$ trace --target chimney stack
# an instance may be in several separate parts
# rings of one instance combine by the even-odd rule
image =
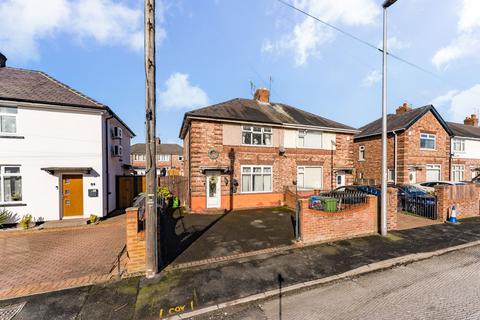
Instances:
[[[256,100],[262,103],[269,103],[270,93],[268,89],[264,88],[258,88],[255,93],[254,98]]]
[[[467,116],[464,121],[464,124],[467,125],[473,126],[478,128],[479,120],[476,114],[472,114],[470,117]]]
[[[0,68],[6,67],[6,63],[7,59],[5,55],[3,55],[0,51]]]
[[[399,106],[396,110],[396,114],[400,114],[408,112],[412,110],[412,109],[408,103],[406,102],[401,105],[403,106]]]

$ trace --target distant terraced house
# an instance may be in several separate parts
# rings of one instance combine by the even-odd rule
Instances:
[[[169,144],[161,143],[161,141],[158,137],[156,140],[156,161],[157,175],[160,176],[183,175],[184,164],[183,163],[183,148],[177,144]],[[131,164],[136,175],[144,176],[146,171],[146,147],[145,143],[139,143],[131,146]]]
[[[205,212],[211,210],[226,210],[242,208],[268,207],[281,205],[285,188],[292,187],[295,182],[300,190],[327,190],[353,182],[353,137],[358,131],[351,127],[282,103],[275,103],[270,101],[268,89],[257,89],[253,99],[238,98],[185,113],[179,136],[184,142],[184,170],[189,182],[190,209],[194,212]]]
[[[38,220],[56,220],[70,218],[86,218],[93,214],[101,218],[116,209],[116,195],[115,176],[130,173],[129,159],[130,139],[135,135],[128,127],[109,107],[86,96],[42,72],[6,67],[6,57],[0,54],[0,208],[5,208],[20,217],[28,213]]]

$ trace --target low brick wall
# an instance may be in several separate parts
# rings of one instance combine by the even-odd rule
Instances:
[[[377,216],[378,204],[377,197],[373,196],[368,196],[368,200],[366,204],[362,204],[340,212],[325,212],[309,208],[308,203],[308,199],[301,199],[301,212],[300,216],[301,236],[301,241],[305,243],[312,242],[329,240],[347,238],[368,234],[377,233],[378,229],[378,214]]]
[[[474,184],[470,184],[466,185],[446,186],[436,186],[435,191],[438,201],[438,220],[444,221],[448,219],[452,206],[455,205],[456,209],[457,218],[463,218],[479,216],[480,214],[480,206],[479,202],[480,198],[480,187]]]
[[[145,272],[146,264],[146,251],[145,242],[144,231],[139,229],[139,220],[138,216],[139,212],[139,208],[132,207],[126,209],[126,236],[127,258],[126,267],[127,265],[127,273],[134,273]]]
[[[387,229],[390,230],[396,230],[398,225],[398,190],[395,188],[388,188],[387,197]]]

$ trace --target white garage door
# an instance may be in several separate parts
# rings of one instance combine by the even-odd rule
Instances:
[[[308,189],[322,189],[323,183],[323,171],[322,167],[311,167],[299,166],[297,169],[297,179],[299,188]]]

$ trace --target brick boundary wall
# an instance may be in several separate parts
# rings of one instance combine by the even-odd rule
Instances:
[[[145,244],[144,231],[139,229],[139,219],[138,217],[139,209],[135,207],[131,207],[126,209],[126,236],[127,258],[127,273],[132,274],[145,272],[146,264],[146,249]]]
[[[480,214],[480,187],[474,184],[466,184],[468,185],[442,186],[435,186],[435,193],[438,200],[437,204],[438,216],[438,220],[442,221],[446,221],[450,215],[451,207],[455,204],[456,210],[457,218],[465,218],[479,216]]]
[[[325,212],[309,208],[308,203],[308,199],[301,199],[300,228],[301,226],[301,241],[305,243],[355,237],[357,236],[377,233],[378,229],[377,217],[378,205],[377,197],[373,196],[368,196],[367,204],[363,204],[341,212]]]
[[[387,191],[387,230],[396,230],[398,225],[398,189],[389,187]]]

